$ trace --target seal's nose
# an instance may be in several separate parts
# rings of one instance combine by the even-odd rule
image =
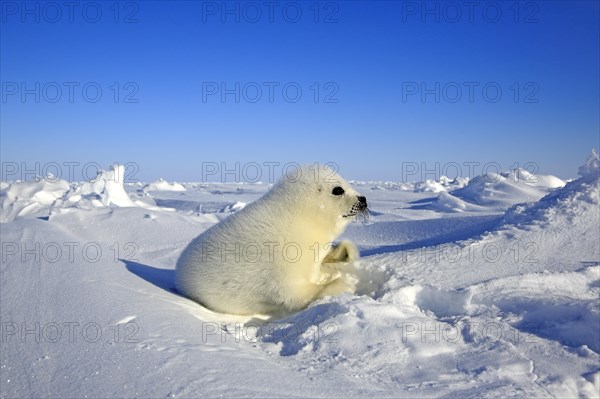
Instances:
[[[363,208],[363,209],[367,207],[367,202],[366,197],[362,196],[357,196],[358,200],[361,204]]]

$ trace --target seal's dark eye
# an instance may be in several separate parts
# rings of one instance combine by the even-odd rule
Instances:
[[[343,188],[339,186],[337,186],[333,188],[332,193],[334,195],[341,195],[345,192]]]

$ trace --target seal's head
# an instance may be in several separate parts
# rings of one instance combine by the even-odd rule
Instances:
[[[300,214],[317,224],[328,226],[330,231],[337,236],[350,221],[357,217],[366,217],[368,213],[367,201],[365,197],[352,188],[350,184],[341,177],[328,165],[314,164],[291,169],[274,187],[272,191],[276,195],[280,194],[288,197],[285,203],[293,205],[292,213]]]

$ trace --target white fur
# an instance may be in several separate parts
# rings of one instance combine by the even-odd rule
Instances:
[[[265,314],[290,311],[301,309],[317,298],[347,291],[353,292],[356,280],[349,272],[352,268],[352,261],[358,258],[358,250],[350,241],[343,241],[333,248],[331,244],[341,233],[352,217],[344,217],[357,202],[358,193],[331,169],[312,165],[284,177],[264,196],[207,230],[192,241],[181,254],[176,267],[176,285],[179,292],[216,311],[237,314]],[[346,192],[337,196],[332,194],[332,189],[340,185]]]

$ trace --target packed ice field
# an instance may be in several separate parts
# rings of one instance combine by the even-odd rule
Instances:
[[[32,181],[1,182],[0,190],[2,258],[0,273],[1,344],[0,357],[0,397],[433,397],[600,397],[600,160],[594,151],[568,181],[519,169],[467,179],[440,178],[416,183],[350,181],[354,188],[369,200],[370,219],[351,223],[340,239],[351,239],[360,249],[358,292],[320,299],[296,313],[279,320],[218,314],[178,294],[174,286],[174,267],[180,253],[194,237],[263,195],[271,184],[151,182],[123,184],[123,166],[109,168],[92,181],[70,182],[48,177]]]

